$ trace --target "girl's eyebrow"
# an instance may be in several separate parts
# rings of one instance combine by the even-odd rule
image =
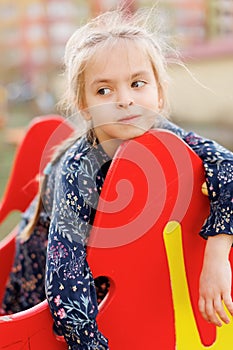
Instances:
[[[99,78],[95,79],[92,83],[91,81],[91,86],[97,85],[100,84],[112,82],[114,80],[108,79],[104,79],[100,78],[98,79]]]
[[[141,71],[134,73],[131,77],[131,79],[134,79],[138,77],[144,76],[148,76],[149,74],[149,72],[145,70],[142,71]]]
[[[106,83],[110,83],[114,81],[114,79],[96,78],[98,79],[93,80],[93,83],[92,81],[91,86],[94,86],[100,84]],[[147,76],[149,75],[149,72],[145,70],[141,70],[143,71],[139,71],[134,73],[130,76],[131,81],[132,80],[138,77]]]

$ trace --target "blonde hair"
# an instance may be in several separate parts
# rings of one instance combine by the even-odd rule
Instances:
[[[110,47],[122,40],[130,40],[140,45],[140,49],[145,51],[151,62],[163,101],[163,112],[168,110],[167,92],[166,94],[168,82],[167,65],[166,58],[168,47],[161,38],[159,32],[159,28],[154,26],[157,21],[157,13],[152,9],[149,11],[145,9],[141,9],[130,15],[125,10],[117,10],[106,12],[91,20],[88,23],[77,29],[67,42],[64,58],[65,93],[62,100],[60,101],[59,106],[67,116],[77,112],[76,108],[85,105],[84,87],[85,89],[85,79],[84,75],[86,65],[94,55],[105,47]]]

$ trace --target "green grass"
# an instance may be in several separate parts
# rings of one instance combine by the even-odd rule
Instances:
[[[14,157],[16,148],[12,145],[10,145],[6,142],[5,141],[5,134],[4,130],[0,130],[0,199],[3,196],[9,175],[11,170],[12,164]],[[18,221],[19,217],[19,213],[13,213],[15,214],[9,216],[4,222],[0,224],[0,240],[5,236],[8,234]]]
[[[12,144],[7,141],[7,133],[10,128],[27,126],[30,120],[29,114],[30,108],[24,108],[20,106],[16,108],[9,109],[6,125],[4,128],[0,129],[0,201],[4,194],[11,170],[16,151],[16,145]],[[20,212],[12,212],[0,225],[0,240],[4,238],[15,226],[18,222],[20,218]]]

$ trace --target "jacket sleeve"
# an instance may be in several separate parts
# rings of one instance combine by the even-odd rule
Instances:
[[[91,164],[83,165],[81,160],[71,162],[62,167],[58,167],[53,208],[49,233],[46,280],[46,293],[52,315],[55,321],[56,326],[61,330],[70,349],[79,349],[86,350],[99,349],[103,350],[108,349],[108,344],[107,340],[100,332],[97,327],[96,318],[98,311],[94,281],[86,259],[86,244],[89,232],[91,209],[97,204],[92,202],[97,200],[94,195],[90,200],[90,194],[95,192],[95,184],[92,179],[89,168]]]
[[[187,132],[165,119],[161,119],[160,129],[161,128],[171,131],[183,139],[203,161],[210,202],[210,214],[203,226],[200,233],[202,237],[207,238],[221,233],[228,234],[233,234],[233,153],[231,152],[214,141],[206,139],[192,132]]]

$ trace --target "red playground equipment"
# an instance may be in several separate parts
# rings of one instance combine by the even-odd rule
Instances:
[[[208,199],[202,192],[202,186],[205,180],[201,161],[185,143],[171,132],[155,130],[147,133],[140,137],[124,143],[115,156],[105,181],[99,202],[88,248],[88,260],[94,276],[107,276],[110,281],[110,291],[101,304],[97,321],[100,329],[109,340],[110,350],[140,350],[144,349],[179,350],[220,349],[231,350],[233,339],[232,325],[225,325],[216,332],[216,328],[203,320],[197,311],[198,289],[198,282],[201,269],[205,241],[199,236],[200,229],[209,211]],[[17,154],[11,176],[0,209],[0,222],[13,210],[24,211],[37,192],[37,183],[33,180],[49,159],[52,146],[71,134],[73,128],[59,116],[38,117],[31,125]],[[52,329],[53,324],[46,300],[38,305],[26,311],[0,317],[0,349],[11,349],[52,350],[67,349],[66,344],[55,339]],[[15,241],[13,232],[0,243],[0,263],[2,267],[0,277],[0,296],[2,297],[6,281],[13,259]]]

